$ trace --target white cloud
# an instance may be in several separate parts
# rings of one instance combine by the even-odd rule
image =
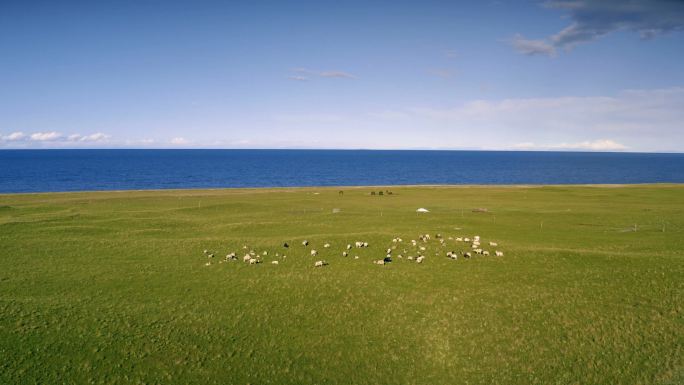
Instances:
[[[304,76],[294,75],[290,76],[288,76],[288,79],[298,81],[302,81],[302,82],[310,80],[309,79],[309,78]]]
[[[515,149],[534,150],[564,150],[587,151],[623,151],[629,149],[629,147],[610,139],[598,139],[598,140],[578,142],[576,143],[566,143],[554,144],[540,145],[530,142],[517,143],[511,147]]]
[[[172,139],[171,139],[170,143],[174,145],[185,145],[190,143],[188,140],[182,137],[176,137]]]
[[[7,141],[18,141],[22,140],[26,138],[26,135],[22,132],[14,132],[10,134],[1,138],[2,140]]]
[[[62,138],[62,134],[59,133],[55,131],[52,131],[48,132],[37,132],[30,135],[30,140],[35,141],[54,141]]]
[[[95,134],[87,135],[74,134],[67,136],[67,140],[71,142],[104,142],[108,140],[108,139],[112,137],[103,133],[93,133]]]
[[[538,147],[562,149],[621,150],[627,149],[639,151],[684,151],[684,108],[684,87],[652,90],[627,90],[611,96],[520,98],[497,100],[475,100],[450,108],[412,108],[394,111],[385,111],[371,116],[392,127],[396,137],[406,132],[413,135],[413,142],[427,145],[457,148],[473,148],[520,149],[520,143],[527,143],[529,147]],[[607,138],[600,141],[593,138]]]

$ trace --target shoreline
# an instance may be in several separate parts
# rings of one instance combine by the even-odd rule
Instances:
[[[430,184],[400,185],[326,186],[285,186],[263,187],[229,187],[207,188],[133,189],[111,190],[85,190],[63,191],[17,192],[0,192],[0,197],[7,196],[35,195],[74,194],[119,193],[170,193],[179,192],[183,193],[208,191],[215,192],[239,192],[250,191],[259,192],[276,191],[297,190],[301,191],[318,189],[319,190],[335,190],[346,189],[350,190],[369,189],[385,189],[392,188],[401,189],[410,188],[461,189],[480,188],[484,189],[505,188],[509,189],[522,188],[576,187],[611,188],[640,187],[684,187],[684,183],[654,182],[655,183],[601,184],[461,184]]]

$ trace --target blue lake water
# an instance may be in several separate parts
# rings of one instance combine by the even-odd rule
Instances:
[[[684,182],[684,154],[609,153],[536,152],[450,151],[305,150],[1,150],[0,155],[0,193],[96,190],[161,189],[244,187],[378,185],[435,184],[568,184]]]

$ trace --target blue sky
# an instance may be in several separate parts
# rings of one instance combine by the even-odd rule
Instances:
[[[176,1],[62,2],[2,1],[0,10],[0,148],[400,148],[545,150],[684,151],[684,2],[667,0],[636,1],[578,0],[549,2],[527,1],[398,1],[384,2],[350,1],[234,2]]]

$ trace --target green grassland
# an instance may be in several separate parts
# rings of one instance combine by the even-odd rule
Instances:
[[[372,188],[316,189],[259,189],[72,193],[0,195],[0,383],[295,384],[674,384],[684,383],[684,185],[643,186],[392,187],[393,195],[369,196]],[[427,243],[423,264],[397,258],[383,267],[371,262],[383,257],[394,236],[404,238],[396,252],[416,254],[409,241],[425,233],[445,235],[446,248],[433,239]],[[495,240],[505,255],[452,260],[443,256],[447,250],[465,251],[468,247],[447,237],[481,235],[484,245]],[[260,265],[243,263],[243,244],[257,252],[269,251]],[[349,258],[341,256],[347,242],[368,241],[368,249],[353,249]],[[238,261],[218,263],[229,252],[237,252]],[[330,263],[321,269],[312,266],[320,258]],[[211,260],[202,253],[205,248],[217,253]],[[431,213],[416,214],[418,207],[427,207]],[[320,251],[317,258],[308,254],[312,247]],[[312,243],[308,249],[300,244],[305,238]],[[474,208],[488,208],[488,212],[473,212]]]

